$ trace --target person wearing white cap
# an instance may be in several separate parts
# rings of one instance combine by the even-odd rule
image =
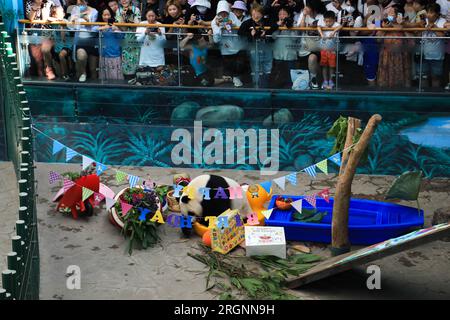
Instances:
[[[234,27],[240,27],[241,23],[236,17],[230,15],[230,6],[228,2],[224,0],[218,1],[217,10],[217,14],[211,24],[213,32],[213,39],[214,43],[219,43],[221,53],[223,60],[223,80],[232,79],[232,80],[235,87],[241,87],[243,84],[239,76],[240,71],[242,67],[240,61],[238,54],[242,46],[236,30],[233,30]]]
[[[248,13],[248,10],[246,5],[244,1],[236,0],[238,1],[235,1],[231,8],[231,12],[230,15],[232,16],[234,15],[241,23],[251,18],[249,17]]]
[[[187,21],[189,25],[195,25],[210,26],[212,21],[214,17],[214,13],[211,9],[211,5],[210,1],[206,0],[195,0],[192,4],[190,9],[186,12],[185,21]]]

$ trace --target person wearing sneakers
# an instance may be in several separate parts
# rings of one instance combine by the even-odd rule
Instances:
[[[239,77],[240,71],[242,68],[238,54],[241,49],[241,43],[236,30],[232,28],[240,27],[241,23],[235,16],[230,15],[230,6],[228,2],[224,0],[218,2],[217,9],[217,15],[212,21],[211,25],[213,33],[213,42],[219,44],[223,62],[223,78],[226,82],[229,78],[235,87],[240,87],[244,85]]]
[[[322,89],[329,89],[331,90],[335,87],[331,76],[335,73],[336,63],[336,38],[338,33],[341,28],[342,30],[342,25],[336,22],[336,14],[332,11],[325,12],[323,22],[318,24],[318,30],[320,35],[322,39],[321,45],[320,60],[320,65],[322,68],[323,80]],[[332,28],[332,30],[323,31],[322,28]]]

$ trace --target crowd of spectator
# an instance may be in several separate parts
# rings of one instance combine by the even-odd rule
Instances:
[[[30,20],[27,33],[40,32],[40,42],[28,45],[28,52],[33,67],[30,73],[49,80],[60,79],[66,81],[109,80],[144,85],[173,85],[181,78],[184,85],[210,86],[228,83],[236,87],[249,86],[281,88],[291,88],[293,83],[292,70],[307,70],[308,83],[305,88],[329,90],[335,88],[336,78],[344,71],[336,67],[338,58],[359,66],[369,86],[378,86],[384,88],[411,87],[417,80],[432,87],[450,89],[449,71],[450,47],[448,32],[450,25],[450,0],[219,0],[28,0],[25,5],[26,18]],[[312,27],[305,32],[292,27]],[[425,31],[412,31],[407,28],[425,28]],[[104,22],[104,24],[82,24],[82,22]],[[39,21],[68,22],[43,24]],[[132,25],[118,26],[114,23],[128,23]],[[182,25],[198,26],[198,28],[187,28]]]

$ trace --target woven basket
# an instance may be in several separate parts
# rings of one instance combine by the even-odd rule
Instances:
[[[180,207],[179,202],[173,195],[175,190],[172,190],[168,192],[166,197],[169,209],[169,211],[175,212],[179,212],[181,211]]]

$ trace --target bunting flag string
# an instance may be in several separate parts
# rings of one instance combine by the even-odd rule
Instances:
[[[327,159],[325,159],[316,164],[317,168],[319,168],[323,173],[328,174],[328,170]]]
[[[312,194],[314,195],[305,196],[305,198],[304,199],[312,206],[316,208],[316,194]]]
[[[138,182],[139,181],[139,177],[132,175],[128,175],[128,177],[130,188],[134,188]]]
[[[70,161],[73,157],[75,157],[78,153],[71,149],[67,147],[66,148],[66,162]]]
[[[116,201],[114,199],[106,197],[106,206],[107,210],[109,210],[115,205]]]
[[[295,185],[293,186],[297,185],[297,173],[293,172],[295,173],[292,173],[286,176],[286,180],[288,180],[290,184]]]
[[[337,153],[328,158],[328,159],[334,163],[338,166],[340,167],[341,165],[341,153],[339,153],[341,152]]]
[[[105,199],[105,196],[103,194],[99,193],[95,192],[97,193],[94,193],[94,205],[97,206]]]
[[[328,203],[330,202],[329,197],[330,199],[330,195],[329,188],[326,188],[324,189],[318,193],[316,194],[321,197]]]
[[[127,176],[128,175],[124,172],[117,170],[116,173],[116,181],[119,183],[123,181]]]
[[[85,187],[82,187],[82,200],[83,202],[91,196],[91,195],[95,192]]]
[[[61,175],[53,171],[49,171],[49,183],[52,184],[62,178]]]
[[[71,187],[75,185],[75,182],[71,181],[73,180],[68,179],[64,179],[63,188],[64,188],[64,192],[67,192]]]
[[[54,155],[60,151],[64,148],[64,145],[59,142],[55,140],[53,140],[52,156],[53,155]]]
[[[120,201],[121,205],[122,212],[122,216],[125,216],[133,207],[132,205],[122,201]],[[150,210],[146,209],[144,210],[148,210],[148,211]]]
[[[99,162],[96,162],[96,172],[97,176],[100,176],[107,168],[107,166]]]
[[[90,158],[86,156],[82,155],[82,169],[84,170],[92,164],[95,161]]]
[[[96,163],[96,174],[99,175],[108,169],[110,169],[116,172],[116,179],[118,183],[122,182],[127,176],[129,181],[130,187],[133,187],[137,185],[139,181],[143,182],[144,187],[148,186],[151,188],[155,187],[154,181],[148,178],[142,178],[107,166],[87,156],[80,154],[56,140],[52,138],[32,125],[33,129],[53,141],[53,154],[55,154],[66,147],[66,161],[70,160],[77,155],[81,155],[83,160],[83,169],[84,169],[94,162]],[[328,174],[328,166],[327,159],[340,166],[341,162],[341,153],[346,150],[351,148],[356,144],[354,144],[341,151],[315,164],[309,166],[297,172],[293,172],[287,175],[267,181],[263,182],[260,184],[265,190],[269,192],[273,182],[279,186],[284,191],[286,184],[286,180],[293,185],[297,185],[297,174],[304,171],[312,177],[316,177],[317,173],[315,167],[317,167],[326,174]],[[76,183],[64,181],[66,190]],[[109,210],[114,203],[106,197],[107,206]],[[324,199],[327,201],[329,197],[329,192],[328,194],[328,198],[326,192]],[[214,190],[218,188],[210,188]]]
[[[282,177],[274,179],[273,181],[283,190],[285,190],[285,188],[286,176],[282,176]]]
[[[303,199],[299,199],[299,200],[292,202],[292,205],[297,212],[302,213],[302,207]]]
[[[261,213],[266,219],[270,219],[270,217],[273,211],[273,209],[268,209],[270,210],[262,210]]]
[[[315,178],[317,174],[316,173],[315,165],[312,165],[304,169],[306,173],[308,173],[311,177]]]

